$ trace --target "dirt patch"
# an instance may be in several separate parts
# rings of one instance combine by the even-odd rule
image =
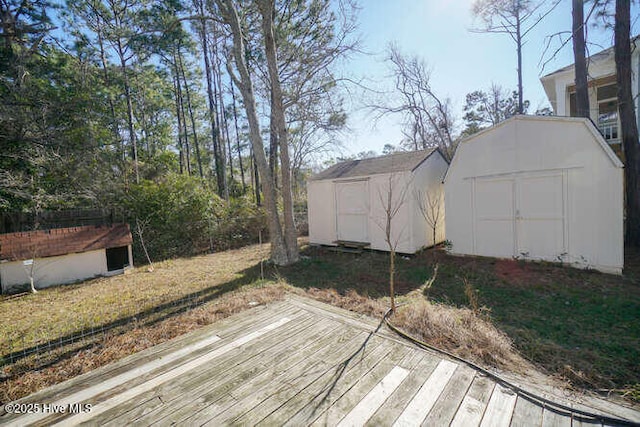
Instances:
[[[495,261],[494,269],[496,277],[507,283],[515,283],[519,284],[528,283],[539,278],[539,275],[533,272],[528,268],[527,263],[514,260],[501,259]]]

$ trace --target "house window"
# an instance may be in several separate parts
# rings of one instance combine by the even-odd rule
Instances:
[[[619,120],[617,100],[617,88],[615,84],[609,84],[611,85],[602,86],[597,88],[598,116],[597,124],[606,141],[610,143],[619,143]]]
[[[110,271],[121,270],[130,265],[128,247],[124,246],[122,247],[110,248],[106,249],[107,265],[107,270]]]

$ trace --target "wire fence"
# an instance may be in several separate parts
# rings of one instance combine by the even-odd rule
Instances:
[[[36,359],[63,348],[80,344],[90,345],[101,339],[108,333],[120,334],[142,326],[150,326],[159,322],[203,305],[217,298],[225,290],[218,287],[213,287],[192,293],[177,299],[168,301],[164,298],[147,299],[143,302],[147,308],[140,310],[140,301],[133,301],[126,305],[121,305],[116,308],[112,305],[105,306],[105,313],[112,313],[116,311],[125,315],[118,319],[80,328],[70,333],[63,333],[53,339],[43,339],[35,337],[28,341],[23,338],[19,340],[14,339],[7,353],[0,356],[0,367],[12,364],[29,357],[36,355]],[[93,313],[94,318],[104,318],[98,313]],[[66,326],[76,321],[70,318]],[[55,331],[49,331],[48,336],[55,335]]]

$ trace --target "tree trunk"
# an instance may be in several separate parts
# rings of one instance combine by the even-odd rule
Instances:
[[[179,51],[178,57],[179,67],[184,84],[186,96],[187,104],[187,111],[188,109],[193,135],[193,141],[195,148],[196,159],[200,178],[204,178],[201,156],[197,134],[196,124],[195,121],[188,82],[187,81],[181,54]]]
[[[250,140],[253,147],[255,161],[262,178],[262,184],[268,218],[271,247],[271,260],[278,265],[288,265],[289,261],[278,213],[276,194],[263,146],[256,106],[253,85],[246,62],[243,35],[238,15],[232,0],[216,0],[224,18],[230,27],[233,38],[233,56],[240,76],[236,83],[241,92],[243,99],[250,131]]]
[[[178,65],[177,55],[174,51],[174,70],[176,77],[177,86],[178,106],[178,113],[181,117],[181,120],[183,132],[183,147],[185,168],[188,175],[191,175],[191,165],[190,148],[188,136],[186,115],[184,108],[184,100],[182,92],[182,87]]]
[[[395,313],[396,310],[395,301],[395,250],[393,247],[390,251],[390,260],[389,277],[390,289],[391,309],[391,313]]]
[[[176,106],[176,115],[178,123],[178,138],[179,160],[179,173],[182,174],[184,173],[184,158],[182,134],[182,120],[180,112],[180,102],[178,92],[178,80],[176,75],[173,79],[174,87],[174,91]]]
[[[125,92],[125,95],[127,107],[127,121],[129,134],[129,138],[132,150],[132,154],[134,165],[134,170],[137,184],[140,181],[139,176],[137,142],[134,127],[134,120],[132,98],[128,75],[124,49],[121,43],[120,39],[118,39],[117,44],[118,55],[119,57]]]
[[[274,116],[274,108],[272,107],[270,112],[269,153],[269,164],[270,170],[274,180],[274,186],[278,189],[278,180],[277,176],[278,170],[278,131],[276,128],[276,119]],[[273,89],[270,89],[270,103],[273,107],[274,102],[274,98]]]
[[[584,20],[584,0],[573,0],[572,12],[573,20],[572,28],[573,36],[573,47],[575,67],[576,104],[577,116],[589,118],[590,114],[587,77],[586,50],[585,43]]]
[[[219,118],[220,129],[224,130],[224,134],[227,144],[227,152],[228,156],[230,177],[232,182],[235,180],[234,174],[232,152],[229,134],[228,121],[226,115],[224,104],[222,77],[222,73],[219,61],[217,49],[214,44],[214,46],[216,57],[215,69],[216,73],[216,78],[218,90],[218,97],[220,114]]]
[[[626,231],[625,240],[627,244],[634,246],[640,246],[640,205],[638,173],[640,171],[638,147],[639,139],[633,100],[631,80],[630,12],[630,0],[616,0],[616,8],[614,36],[615,40],[614,49],[615,53],[618,106],[620,117],[622,142],[625,158],[626,225]]]
[[[220,162],[219,137],[219,131],[216,120],[216,104],[213,91],[212,70],[204,17],[204,7],[202,1],[197,1],[196,5],[202,18],[199,30],[200,39],[205,65],[205,72],[207,87],[208,108],[211,127],[211,136],[212,140],[216,179],[218,194],[221,198],[226,198],[226,188],[224,176],[224,161]]]
[[[518,15],[516,18],[516,33],[517,55],[517,65],[518,87],[518,114],[524,114],[523,97],[523,92],[522,69],[522,46],[521,25],[521,21],[520,16],[518,11]]]
[[[241,151],[239,130],[237,114],[235,93],[233,81],[231,81],[230,84],[232,99],[232,104],[234,120],[235,131],[236,137],[236,145],[237,149],[239,166],[240,170],[242,183],[243,193],[246,193],[246,184],[245,177],[244,168]]]
[[[212,44],[211,51],[213,63],[212,70],[213,76],[213,95],[218,107],[215,110],[216,120],[218,124],[218,131],[217,135],[218,143],[218,158],[220,162],[221,172],[221,176],[224,194],[223,198],[229,201],[229,191],[226,170],[226,151],[224,138],[224,134],[222,128],[222,123],[223,99],[221,95],[220,75],[220,71],[217,44],[218,42],[217,35],[214,31],[214,40]]]
[[[254,190],[256,205],[258,207],[262,206],[260,187],[260,183],[259,174],[253,150],[251,147],[250,152],[251,163],[250,170],[254,186]]]
[[[274,119],[280,154],[281,186],[281,192],[283,200],[285,242],[288,256],[288,263],[298,262],[299,256],[293,208],[293,200],[291,182],[291,171],[286,123],[283,101],[283,97],[277,61],[277,48],[275,39],[273,19],[275,5],[274,0],[260,0],[259,5],[261,10],[263,34],[265,42],[265,50],[271,86],[272,100],[271,108],[272,114],[272,119]]]

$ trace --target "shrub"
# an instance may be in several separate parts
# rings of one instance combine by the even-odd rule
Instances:
[[[224,250],[241,247],[259,241],[261,231],[263,241],[268,241],[267,220],[264,210],[256,207],[251,198],[247,196],[232,199],[232,200],[217,211],[212,232],[213,236],[212,241],[214,250]]]
[[[226,202],[219,197],[204,180],[195,177],[177,174],[170,174],[158,181],[145,180],[131,188],[125,197],[124,208],[134,236],[134,257],[138,263],[146,261],[137,228],[139,224],[146,247],[152,260],[158,260],[182,256],[189,256],[211,250],[224,250],[242,246],[259,241],[259,230],[265,229],[266,219],[261,209],[256,208],[248,197],[242,197]]]
[[[152,260],[162,259],[199,253],[209,247],[210,224],[223,203],[218,196],[208,189],[205,182],[197,178],[176,174],[171,174],[157,182],[146,180],[137,185],[132,186],[126,197],[125,210],[134,235],[135,259],[144,260],[138,232],[138,223]]]

